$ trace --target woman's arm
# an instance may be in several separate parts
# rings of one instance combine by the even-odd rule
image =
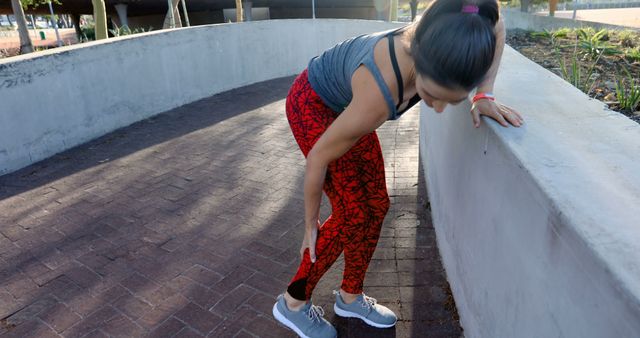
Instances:
[[[521,115],[515,110],[499,103],[484,99],[478,101],[472,106],[471,113],[475,128],[480,127],[480,115],[485,115],[491,117],[503,126],[506,127],[510,124],[517,127],[521,126],[524,121]],[[493,93],[495,81],[506,42],[506,31],[504,22],[501,17],[495,26],[496,42],[496,48],[493,61],[485,79],[477,88],[477,93]]]
[[[496,48],[493,61],[484,81],[478,86],[477,91],[480,93],[493,92],[494,86],[495,81],[504,49],[506,40],[506,32],[504,23],[501,17],[495,25],[496,43]]]
[[[328,128],[315,144],[307,156],[304,184],[305,217],[306,233],[301,252],[308,246],[310,250],[311,261],[315,263],[315,234],[313,230],[317,227],[323,186],[327,168],[329,163],[339,158],[344,154],[363,136],[372,132],[385,122],[389,115],[388,108],[373,76],[365,67],[361,66],[354,74],[352,82],[353,99],[349,105]]]

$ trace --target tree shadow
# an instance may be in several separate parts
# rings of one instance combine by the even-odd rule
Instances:
[[[276,296],[285,289],[299,262],[298,251],[304,228],[302,224],[304,159],[290,132],[284,113],[284,99],[292,78],[283,78],[230,91],[168,112],[117,131],[40,163],[0,178],[0,184],[12,182],[0,192],[0,289],[0,335],[39,336],[54,330],[67,337],[81,336],[87,333],[138,336],[157,333],[172,334],[180,332],[222,337],[245,333],[268,337],[293,337],[293,333],[277,325],[271,317],[271,309]],[[433,271],[432,228],[423,197],[402,207],[414,209],[421,222],[415,234],[416,247],[411,254],[413,293],[403,300],[413,304],[403,316],[412,319],[401,324],[411,325],[414,333],[433,332],[435,336],[451,336],[450,311],[439,315],[424,304],[443,306],[445,301],[437,291],[446,281],[443,271],[436,273],[435,282],[426,271]],[[397,329],[373,329],[356,320],[346,320],[336,317],[334,322],[343,337],[396,337]],[[337,263],[326,276],[341,275]],[[322,215],[330,214],[329,204],[323,200]],[[399,228],[393,215],[389,221],[397,232]],[[427,192],[422,181],[417,192]],[[332,300],[322,295],[321,304]]]
[[[52,311],[51,316],[63,315],[61,308],[75,311],[83,324],[98,313],[113,313],[100,324],[118,315],[140,326],[138,309],[154,310],[163,308],[168,319],[186,302],[212,308],[217,300],[225,300],[224,292],[233,292],[245,279],[258,274],[283,273],[288,260],[279,256],[293,245],[290,230],[298,225],[301,199],[292,196],[301,184],[299,175],[292,174],[291,167],[301,165],[300,157],[288,154],[293,141],[285,121],[282,101],[292,78],[284,78],[235,90],[182,107],[122,129],[57,156],[67,156],[74,159],[74,167],[61,165],[53,158],[2,178],[3,182],[15,183],[3,190],[0,208],[3,212],[1,232],[5,235],[0,243],[0,287],[15,296],[11,304],[0,307],[5,328],[15,326],[15,333],[33,332],[42,325],[35,317]],[[247,286],[252,296],[265,295],[260,286]],[[94,169],[97,158],[111,158],[108,164]],[[218,109],[203,111],[211,102],[224,104]],[[52,192],[42,185],[57,186],[60,193]],[[29,175],[36,168],[49,168],[45,173],[39,172]],[[243,268],[249,272],[243,277],[236,277]],[[175,307],[165,301],[172,296]],[[201,268],[208,277],[194,271]],[[158,153],[147,148],[160,148]],[[159,325],[165,318],[156,318]]]
[[[82,202],[97,202],[106,205],[116,202],[114,189],[125,189],[124,185],[118,183],[125,174],[127,183],[142,185],[151,177],[161,180],[172,174],[174,169],[158,165],[158,160],[163,161],[193,150],[201,158],[224,154],[224,146],[229,147],[235,138],[253,132],[248,128],[226,132],[228,139],[212,138],[221,145],[213,151],[209,149],[188,149],[189,142],[209,128],[265,106],[282,99],[292,81],[290,76],[232,90],[206,98],[138,122],[14,172],[0,177],[0,206],[12,209],[11,217],[0,213],[0,224],[11,226],[19,225],[27,229],[38,227],[40,217],[54,214],[62,217],[59,221],[71,222],[79,216],[72,212],[65,214],[63,210],[70,200]],[[194,135],[173,148],[171,141],[189,135]],[[73,182],[72,188],[67,184],[68,180]],[[178,177],[176,184],[183,184]],[[231,189],[229,185],[220,188]],[[78,233],[77,238],[85,234]],[[42,200],[41,195],[48,195]],[[44,191],[37,188],[46,187]],[[78,198],[82,194],[89,195]],[[141,196],[128,196],[136,198]]]
[[[59,153],[48,158],[6,175],[0,176],[0,201],[73,174],[132,154],[214,125],[241,114],[252,111],[282,98],[281,93],[287,90],[293,80],[291,76],[267,81],[231,90],[208,97],[131,124],[90,141]],[[269,91],[264,92],[265,84],[269,87]],[[129,141],[135,139],[135,144]]]
[[[459,324],[459,317],[437,246],[437,241],[431,215],[431,208],[427,192],[427,186],[424,173],[425,169],[420,159],[417,187],[417,197],[415,205],[416,213],[420,221],[415,234],[415,250],[413,254],[414,262],[412,284],[412,292],[413,296],[411,301],[412,311],[412,332],[416,334],[422,332],[429,337],[460,337],[464,335]]]

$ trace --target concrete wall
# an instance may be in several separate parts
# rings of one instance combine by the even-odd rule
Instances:
[[[500,12],[503,18],[507,29],[519,29],[541,31],[545,29],[549,30],[553,30],[566,27],[573,28],[592,27],[596,29],[633,30],[638,30],[638,29],[631,27],[612,25],[594,22],[544,16],[526,13],[516,10],[508,9],[504,9]]]
[[[376,11],[374,7],[348,8],[336,8],[316,7],[316,18],[342,18],[347,19],[351,18],[364,19],[372,19],[376,18]],[[292,8],[272,7],[270,10],[271,17],[275,19],[302,18],[308,17],[309,19],[312,15],[312,12],[310,8]]]
[[[342,20],[275,20],[234,24],[213,25],[154,32],[61,48],[32,55],[0,60],[0,174],[5,174],[117,129],[162,112],[226,90],[265,80],[294,74],[305,68],[310,58],[343,39],[359,34],[391,28],[394,24],[372,21]]]
[[[507,47],[495,89],[498,99],[524,114],[526,122],[523,127],[506,129],[485,118],[480,129],[473,128],[467,103],[438,114],[423,105],[421,120],[421,158],[426,169],[427,183],[439,247],[456,302],[466,337],[582,337],[640,337],[640,155],[640,126],[621,114],[605,110],[602,103],[591,99],[568,83]]]

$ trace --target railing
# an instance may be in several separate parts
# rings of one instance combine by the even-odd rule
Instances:
[[[619,8],[623,8],[640,7],[640,1],[636,0],[585,0],[581,1],[577,1],[564,3],[566,4],[566,9],[573,10],[574,8],[579,9],[598,9]]]
[[[592,27],[596,29],[632,30],[640,30],[640,29],[631,27],[607,24],[580,20],[575,20],[567,18],[551,17],[526,13],[513,9],[502,9],[501,15],[505,22],[506,29],[520,29],[540,31],[545,29],[550,30],[558,29],[567,27],[572,28]]]

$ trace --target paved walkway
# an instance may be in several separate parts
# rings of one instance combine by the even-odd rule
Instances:
[[[54,29],[38,29],[36,33],[30,28],[29,33],[34,47],[57,47],[57,38]],[[75,29],[71,28],[72,29],[59,29],[60,37],[64,45],[70,45],[78,43]],[[15,35],[10,37],[0,37],[0,49],[20,49],[20,43],[19,36]],[[45,40],[41,40],[39,33],[41,31],[45,32]]]
[[[283,291],[296,269],[303,232],[302,209],[303,157],[294,141],[284,115],[284,97],[293,78],[284,78],[245,87],[198,101],[115,132],[14,173],[0,177],[0,337],[158,336],[167,337],[293,337],[291,332],[277,325],[270,315],[275,296]],[[416,108],[398,121],[386,123],[379,131],[387,166],[387,179],[392,206],[366,280],[366,291],[400,315],[397,327],[383,330],[368,328],[358,320],[344,320],[333,315],[331,290],[339,286],[342,260],[333,267],[317,288],[314,301],[326,309],[326,316],[338,327],[341,337],[458,337],[462,336],[436,246],[435,234],[426,207],[424,182],[419,179],[418,142],[418,112]],[[323,218],[331,211],[324,200],[322,210]]]
[[[581,20],[616,25],[627,26],[633,28],[640,28],[640,8],[617,8],[613,9],[601,9],[577,10],[576,19]],[[573,16],[573,11],[556,11],[555,16],[561,18],[567,18],[571,19]]]

